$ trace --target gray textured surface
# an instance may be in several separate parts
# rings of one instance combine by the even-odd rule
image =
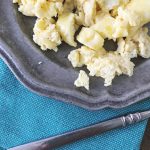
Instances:
[[[34,23],[35,19],[21,15],[17,10],[17,7],[13,5],[10,0],[2,0],[0,7],[0,53],[2,57],[19,80],[26,86],[32,90],[43,95],[57,99],[75,104],[82,107],[94,110],[100,109],[106,107],[111,107],[118,108],[126,106],[134,103],[150,96],[150,60],[147,60],[140,58],[136,61],[136,67],[134,72],[134,76],[130,78],[126,76],[122,76],[118,77],[113,81],[113,85],[107,88],[103,86],[103,79],[97,78],[91,78],[90,85],[90,91],[86,91],[85,89],[81,88],[79,89],[75,88],[73,84],[78,75],[79,69],[73,69],[70,63],[66,57],[73,48],[68,46],[64,44],[59,47],[59,53],[52,52],[54,51],[41,52],[40,48],[36,45],[34,43],[32,39],[32,30]],[[40,65],[39,62],[43,62]]]

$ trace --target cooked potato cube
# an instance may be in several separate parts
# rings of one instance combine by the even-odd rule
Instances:
[[[74,40],[75,30],[76,32],[75,27],[75,17],[73,13],[66,13],[64,14],[60,16],[59,16],[58,20],[56,24],[57,29],[59,32],[63,40],[64,41],[70,45],[76,47],[77,45],[77,44]]]
[[[96,1],[94,0],[88,0],[84,2],[83,5],[83,9],[85,16],[85,22],[86,26],[90,26],[90,25],[94,24],[94,20],[96,13]]]
[[[119,17],[124,19],[124,20],[128,21],[131,26],[140,26],[140,27],[142,26],[150,21],[150,0],[133,0],[124,8],[120,8],[119,11]]]
[[[97,20],[96,24],[95,24],[92,26],[90,27],[99,33],[103,38],[107,38],[111,39],[113,38],[114,28],[113,28],[115,21],[115,19],[108,14],[103,14],[99,13],[101,14],[97,15]]]
[[[104,44],[104,39],[100,36],[101,35],[92,29],[83,27],[81,31],[77,37],[77,40],[81,43],[94,50],[101,50],[101,48],[102,48]]]

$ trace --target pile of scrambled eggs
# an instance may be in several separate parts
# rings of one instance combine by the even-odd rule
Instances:
[[[56,51],[59,49],[57,48],[63,41],[74,47],[78,46],[76,40],[83,45],[81,48],[71,51],[68,58],[71,63],[73,67],[79,67],[86,66],[89,71],[89,75],[83,70],[80,71],[78,79],[74,82],[77,87],[84,87],[89,91],[89,77],[90,76],[95,76],[104,78],[105,82],[104,83],[105,86],[109,86],[112,84],[112,80],[117,76],[124,74],[129,76],[133,75],[134,66],[135,66],[131,59],[140,56],[146,58],[150,58],[150,38],[148,35],[148,30],[144,25],[150,22],[150,0],[13,0],[13,3],[18,3],[20,12],[27,16],[36,16],[37,18],[35,25],[33,30],[34,32],[33,38],[34,42],[40,46],[43,51],[48,49]],[[118,43],[118,47],[116,51],[105,51],[104,46],[105,39],[115,40]],[[75,38],[75,34],[79,27],[83,27],[80,32]]]

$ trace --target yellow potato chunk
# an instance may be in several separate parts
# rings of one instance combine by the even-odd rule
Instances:
[[[104,44],[104,40],[99,33],[98,33],[92,29],[83,27],[81,31],[77,37],[77,40],[81,43],[90,48],[94,50],[101,50],[101,49]]]
[[[150,21],[150,1],[148,0],[131,0],[129,4],[123,9],[124,8],[120,8],[119,13],[119,17],[125,19],[123,20],[127,20],[131,26],[142,26]]]
[[[77,24],[81,25],[88,26],[92,25],[94,22],[95,17],[96,13],[96,0],[76,0],[77,12],[76,16],[76,20]]]
[[[128,36],[128,31],[129,27],[127,23],[125,21],[118,18],[116,19],[111,16],[109,15],[111,14],[107,14],[102,13],[98,14],[97,13],[96,19],[96,23],[92,26],[90,27],[99,33],[103,38],[114,39],[122,37],[124,37]]]
[[[123,37],[127,37],[129,34],[129,30],[130,28],[127,22],[119,18],[116,18],[113,26],[114,32],[113,30],[114,33],[112,35],[113,39],[115,39]]]
[[[65,13],[61,15],[61,17],[60,15],[56,24],[57,29],[59,32],[63,40],[64,41],[70,45],[76,47],[77,45],[77,44],[74,40],[74,35],[76,30],[75,29],[75,17],[73,13]]]
[[[54,23],[54,20],[50,19],[51,20],[47,19],[38,19],[35,24],[34,29],[33,28],[34,32],[33,39],[35,43],[36,43],[40,46],[42,50],[45,50],[50,49],[55,51],[59,50],[57,48],[57,46],[61,44],[61,39],[59,34]]]
[[[94,0],[89,0],[85,1],[83,5],[83,9],[85,16],[85,24],[88,26],[92,25],[93,23],[94,25],[94,20],[96,13],[96,1]]]
[[[117,11],[118,7],[121,6],[126,6],[129,2],[131,0],[97,0],[97,2],[101,8],[104,12],[109,12],[110,10]]]
[[[96,18],[96,25],[95,23],[92,27],[91,25],[91,29],[92,29],[98,32],[103,38],[107,38],[112,39],[113,37],[114,29],[113,27],[115,23],[115,19],[108,14],[103,14],[101,13],[97,15]]]

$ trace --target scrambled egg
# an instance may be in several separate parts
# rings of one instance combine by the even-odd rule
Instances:
[[[122,38],[118,40],[118,45],[117,52],[123,57],[130,58],[134,58],[138,56],[137,51],[138,53],[138,48],[136,44],[137,43],[133,43],[135,42],[128,39],[125,39],[125,40]]]
[[[64,0],[37,0],[36,5],[35,3],[34,11],[35,15],[39,18],[46,18],[50,19],[51,17],[55,17],[58,15],[56,14],[61,14],[63,10],[63,6],[62,8],[63,4],[62,5],[63,1]]]
[[[142,28],[140,29],[139,29],[137,33],[136,33],[134,37],[133,35],[133,40],[136,44],[137,42],[138,48],[138,52],[137,50],[138,55],[142,56],[144,58],[149,58],[150,56],[150,38],[148,34],[148,29],[146,28]]]
[[[13,0],[13,3],[18,3],[19,5],[19,9],[17,9],[25,15],[28,16],[35,16],[34,10],[34,6],[35,6],[37,0]]]
[[[85,66],[89,71],[89,76],[95,76],[103,78],[105,80],[104,85],[106,86],[110,86],[114,78],[119,75],[124,74],[129,76],[133,76],[134,64],[131,59],[140,56],[144,58],[150,58],[150,38],[148,34],[148,30],[144,25],[150,22],[150,0],[64,0],[13,0],[13,3],[18,3],[19,7],[18,10],[27,16],[33,16],[38,17],[33,30],[34,32],[33,38],[34,42],[40,46],[43,51],[48,49],[56,51],[59,49],[57,48],[63,41],[72,46],[77,47],[76,40],[83,45],[81,47],[70,52],[68,58],[71,63],[73,67],[80,67]],[[89,78],[85,71],[81,70],[77,79],[74,84],[78,87],[84,87],[89,91]],[[118,45],[117,51],[108,51],[104,49],[104,45],[105,39],[108,39],[116,41]],[[79,32],[76,33],[77,29]]]
[[[81,67],[92,61],[92,58],[97,56],[98,55],[102,54],[100,55],[106,54],[106,52],[103,48],[99,51],[96,51],[89,48],[85,46],[82,46],[82,47],[76,50],[71,51],[69,55],[68,56],[69,62],[70,60],[74,68],[75,67]]]
[[[148,29],[146,28],[142,28],[138,30],[136,34],[132,37],[127,37],[125,40],[122,38],[118,40],[118,47],[117,51],[122,57],[133,58],[137,57],[138,55],[144,58],[149,58],[150,56],[150,38],[148,34]]]
[[[87,68],[90,72],[90,76],[94,76],[101,77],[105,79],[105,86],[110,86],[112,84],[112,80],[116,77],[114,76],[124,74],[130,76],[134,75],[133,74],[133,71],[134,65],[130,60],[130,59],[122,57],[117,53],[110,52],[105,55],[100,55],[95,58],[93,58],[91,62],[87,64]]]
[[[90,72],[89,76],[94,76],[101,77],[105,79],[105,86],[110,86],[112,82],[116,75],[120,75],[123,74],[131,76],[133,75],[133,71],[134,65],[130,60],[130,58],[123,57],[116,52],[107,52],[103,49],[100,51],[95,51],[84,46],[79,49],[73,51],[69,54],[68,58],[71,62],[74,68],[75,67],[80,67],[85,65]]]
[[[57,16],[58,13],[62,13],[63,9],[63,0],[13,0],[13,3],[18,3],[19,5],[19,11],[23,13],[24,15],[29,16],[37,16],[39,18],[48,18],[50,19],[52,17]]]
[[[85,71],[81,70],[80,71],[79,75],[77,79],[74,83],[75,86],[78,87],[85,87],[88,91],[89,89],[89,78]]]
[[[50,19],[38,19],[35,24],[33,31],[34,31],[33,39],[35,43],[36,43],[40,46],[42,50],[53,49],[51,50],[57,51],[57,46],[61,44],[61,40],[60,35],[57,30],[56,27],[57,26],[53,23],[56,22],[52,19],[48,20]]]

